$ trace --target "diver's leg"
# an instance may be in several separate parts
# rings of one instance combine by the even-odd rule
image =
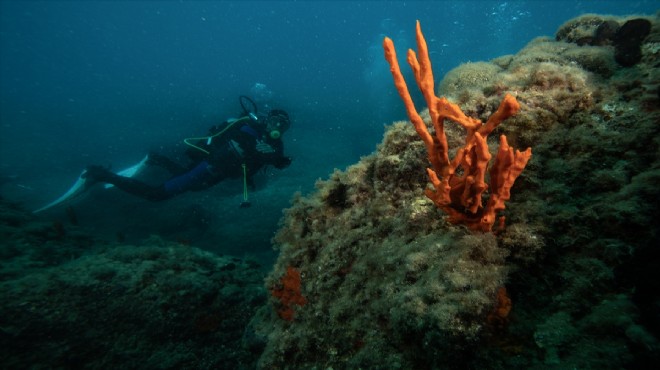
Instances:
[[[208,164],[206,161],[202,161],[185,173],[168,179],[163,185],[165,192],[172,194],[179,194],[188,191],[196,191],[206,189],[222,180],[224,177],[221,171]]]
[[[188,172],[186,168],[180,165],[169,158],[158,153],[150,152],[148,156],[147,164],[151,166],[158,166],[163,168],[167,170],[172,175],[179,175]]]
[[[126,192],[143,198],[152,201],[159,201],[171,198],[174,194],[167,192],[164,186],[151,186],[135,179],[115,174],[104,168],[99,166],[91,166],[88,167],[84,176],[86,179],[90,179],[94,181],[109,183]]]

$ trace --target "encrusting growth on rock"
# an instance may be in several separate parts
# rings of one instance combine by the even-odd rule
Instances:
[[[280,286],[272,288],[271,292],[273,296],[279,299],[282,306],[278,311],[278,315],[283,319],[287,321],[293,321],[294,315],[294,305],[300,306],[304,306],[307,302],[305,298],[301,293],[301,276],[299,271],[290,266],[287,269],[286,273],[280,280]]]
[[[520,107],[514,96],[507,94],[495,113],[483,124],[480,120],[466,116],[457,105],[435,95],[433,74],[427,46],[418,20],[416,27],[417,42],[419,59],[413,50],[409,50],[407,60],[413,70],[416,81],[427,103],[432,123],[435,130],[435,141],[415,107],[400,69],[392,40],[386,37],[383,43],[386,59],[390,65],[395,85],[404,103],[408,115],[417,132],[425,144],[432,167],[427,169],[434,190],[427,189],[425,193],[434,204],[448,214],[450,223],[465,225],[472,230],[487,232],[492,230],[498,212],[505,209],[505,203],[510,197],[510,188],[523,170],[531,156],[531,147],[522,152],[509,147],[506,136],[501,135],[499,149],[490,171],[490,197],[485,207],[482,204],[482,195],[489,187],[485,180],[486,170],[492,156],[488,151],[487,137],[501,122],[516,114]],[[465,146],[459,149],[453,160],[449,161],[447,140],[444,131],[444,119],[449,119],[463,126],[467,131]],[[505,218],[501,217],[499,222],[503,224]],[[456,171],[460,167],[463,171]]]

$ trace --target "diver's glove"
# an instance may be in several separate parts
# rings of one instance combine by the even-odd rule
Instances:
[[[275,151],[272,146],[260,140],[258,141],[257,142],[256,147],[255,147],[257,151],[263,154],[270,154],[275,152]]]
[[[279,169],[283,169],[287,167],[291,164],[293,158],[284,156],[276,159],[275,163],[273,164],[274,166],[275,167]]]

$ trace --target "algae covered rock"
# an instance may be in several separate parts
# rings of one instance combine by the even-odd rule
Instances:
[[[658,89],[658,54],[653,46],[658,17],[646,17],[652,25],[650,35],[640,41],[641,58],[632,68],[616,61],[615,43],[587,41],[586,34],[609,38],[607,26],[623,25],[628,19],[590,15],[561,26],[556,39],[536,38],[518,53],[487,62],[465,64],[448,73],[439,88],[468,115],[483,120],[493,113],[505,93],[513,93],[522,106],[519,114],[497,127],[497,133],[506,134],[512,147],[532,147],[534,155],[514,187],[505,213],[508,226],[499,234],[474,233],[446,222],[446,218],[423,194],[427,161],[424,146],[409,123],[401,122],[388,126],[382,143],[372,155],[318,183],[316,193],[295,197],[274,240],[281,253],[265,284],[271,292],[270,302],[259,311],[248,330],[263,343],[260,368],[606,368],[625,368],[658,361],[660,326],[657,315],[659,285],[652,268],[660,262],[657,250],[660,191],[657,186],[660,181],[660,115]],[[300,279],[293,292],[304,304],[292,305],[278,295],[289,269],[299,272]],[[452,123],[444,123],[450,151],[462,145],[464,133]],[[277,312],[284,305],[294,312],[284,320]],[[613,319],[615,309],[622,317]]]
[[[245,327],[256,308],[264,302],[263,276],[257,264],[239,259],[219,256],[177,243],[167,242],[155,236],[140,245],[115,245],[99,242],[68,225],[63,234],[54,232],[50,223],[35,220],[20,209],[3,202],[0,206],[0,228],[4,237],[0,246],[4,258],[0,270],[0,355],[2,368],[137,368],[208,369],[225,367],[250,369],[254,367],[254,355],[240,344]],[[52,253],[54,257],[47,259],[47,253]]]

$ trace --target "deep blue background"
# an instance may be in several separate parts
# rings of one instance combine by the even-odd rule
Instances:
[[[209,2],[147,1],[105,2],[83,1],[0,1],[0,174],[3,180],[0,196],[24,203],[29,209],[40,206],[63,193],[87,164],[104,164],[117,169],[138,161],[150,148],[173,153],[182,150],[181,138],[203,134],[207,127],[239,112],[237,95],[248,94],[256,82],[267,84],[274,94],[271,104],[289,110],[295,124],[285,137],[288,153],[294,157],[294,164],[283,172],[270,171],[265,174],[259,191],[252,194],[255,208],[237,211],[241,186],[229,183],[208,192],[154,205],[125,194],[94,194],[75,203],[83,224],[103,234],[121,233],[137,237],[159,232],[219,251],[248,254],[266,248],[279,218],[294,191],[310,192],[316,178],[326,178],[334,168],[343,168],[373,151],[382,137],[383,125],[406,117],[394,88],[381,47],[384,34],[394,39],[400,56],[414,43],[415,20],[420,20],[429,44],[437,81],[450,69],[463,62],[485,60],[516,52],[536,36],[551,36],[563,22],[583,13],[627,14],[656,12],[658,1],[616,1],[322,1],[235,1]],[[64,217],[61,209],[47,212],[43,217]]]

